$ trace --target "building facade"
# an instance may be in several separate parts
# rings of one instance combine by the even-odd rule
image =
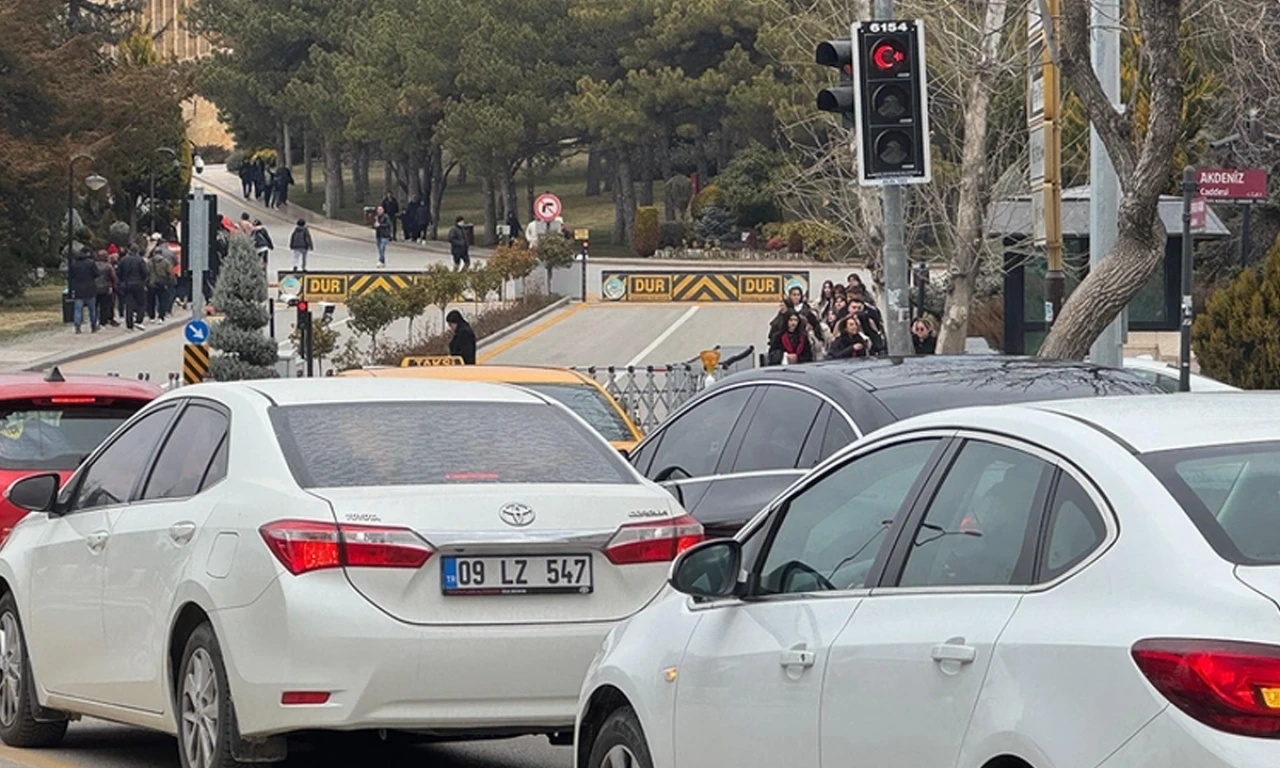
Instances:
[[[166,60],[185,61],[211,55],[213,48],[207,39],[192,33],[186,23],[185,16],[190,0],[142,0],[141,25],[152,33],[156,53]],[[188,137],[198,146],[212,145],[233,148],[234,141],[224,124],[219,120],[216,107],[204,98],[197,96],[183,104],[184,115],[188,128]]]

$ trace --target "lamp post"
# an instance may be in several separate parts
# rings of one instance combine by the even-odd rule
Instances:
[[[68,312],[67,299],[71,299],[71,267],[74,256],[74,203],[75,181],[75,163],[82,159],[94,160],[92,155],[85,153],[80,153],[70,158],[68,165],[67,248],[66,258],[67,282],[64,298],[64,323],[73,321]],[[91,191],[100,191],[107,183],[107,179],[95,173],[85,178],[84,182]]]
[[[154,233],[160,231],[157,222],[155,207],[155,166],[153,162],[150,166],[150,191],[148,205],[148,211],[151,221],[151,231]],[[181,167],[177,151],[168,147],[159,147],[154,150],[154,154],[166,154],[172,158],[172,165],[175,169]]]

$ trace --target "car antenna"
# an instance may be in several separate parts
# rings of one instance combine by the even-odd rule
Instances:
[[[58,366],[54,366],[46,376],[43,381],[50,382],[65,382],[65,379]]]

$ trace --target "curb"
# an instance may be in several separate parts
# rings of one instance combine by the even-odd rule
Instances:
[[[535,324],[544,318],[562,309],[572,302],[574,298],[566,296],[529,316],[517,322],[483,338],[477,342],[477,350],[483,349],[517,333]]]
[[[124,348],[145,339],[161,335],[169,332],[181,330],[185,325],[185,321],[181,323],[169,323],[146,329],[142,332],[123,336],[100,346],[78,350],[71,353],[62,353],[41,359],[19,370],[27,372],[41,371],[56,365],[62,365]]]

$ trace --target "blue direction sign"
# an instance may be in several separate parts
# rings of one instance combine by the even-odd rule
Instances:
[[[207,343],[210,331],[209,326],[205,321],[198,319],[193,319],[187,323],[184,329],[184,333],[187,343],[194,344],[203,344]]]

